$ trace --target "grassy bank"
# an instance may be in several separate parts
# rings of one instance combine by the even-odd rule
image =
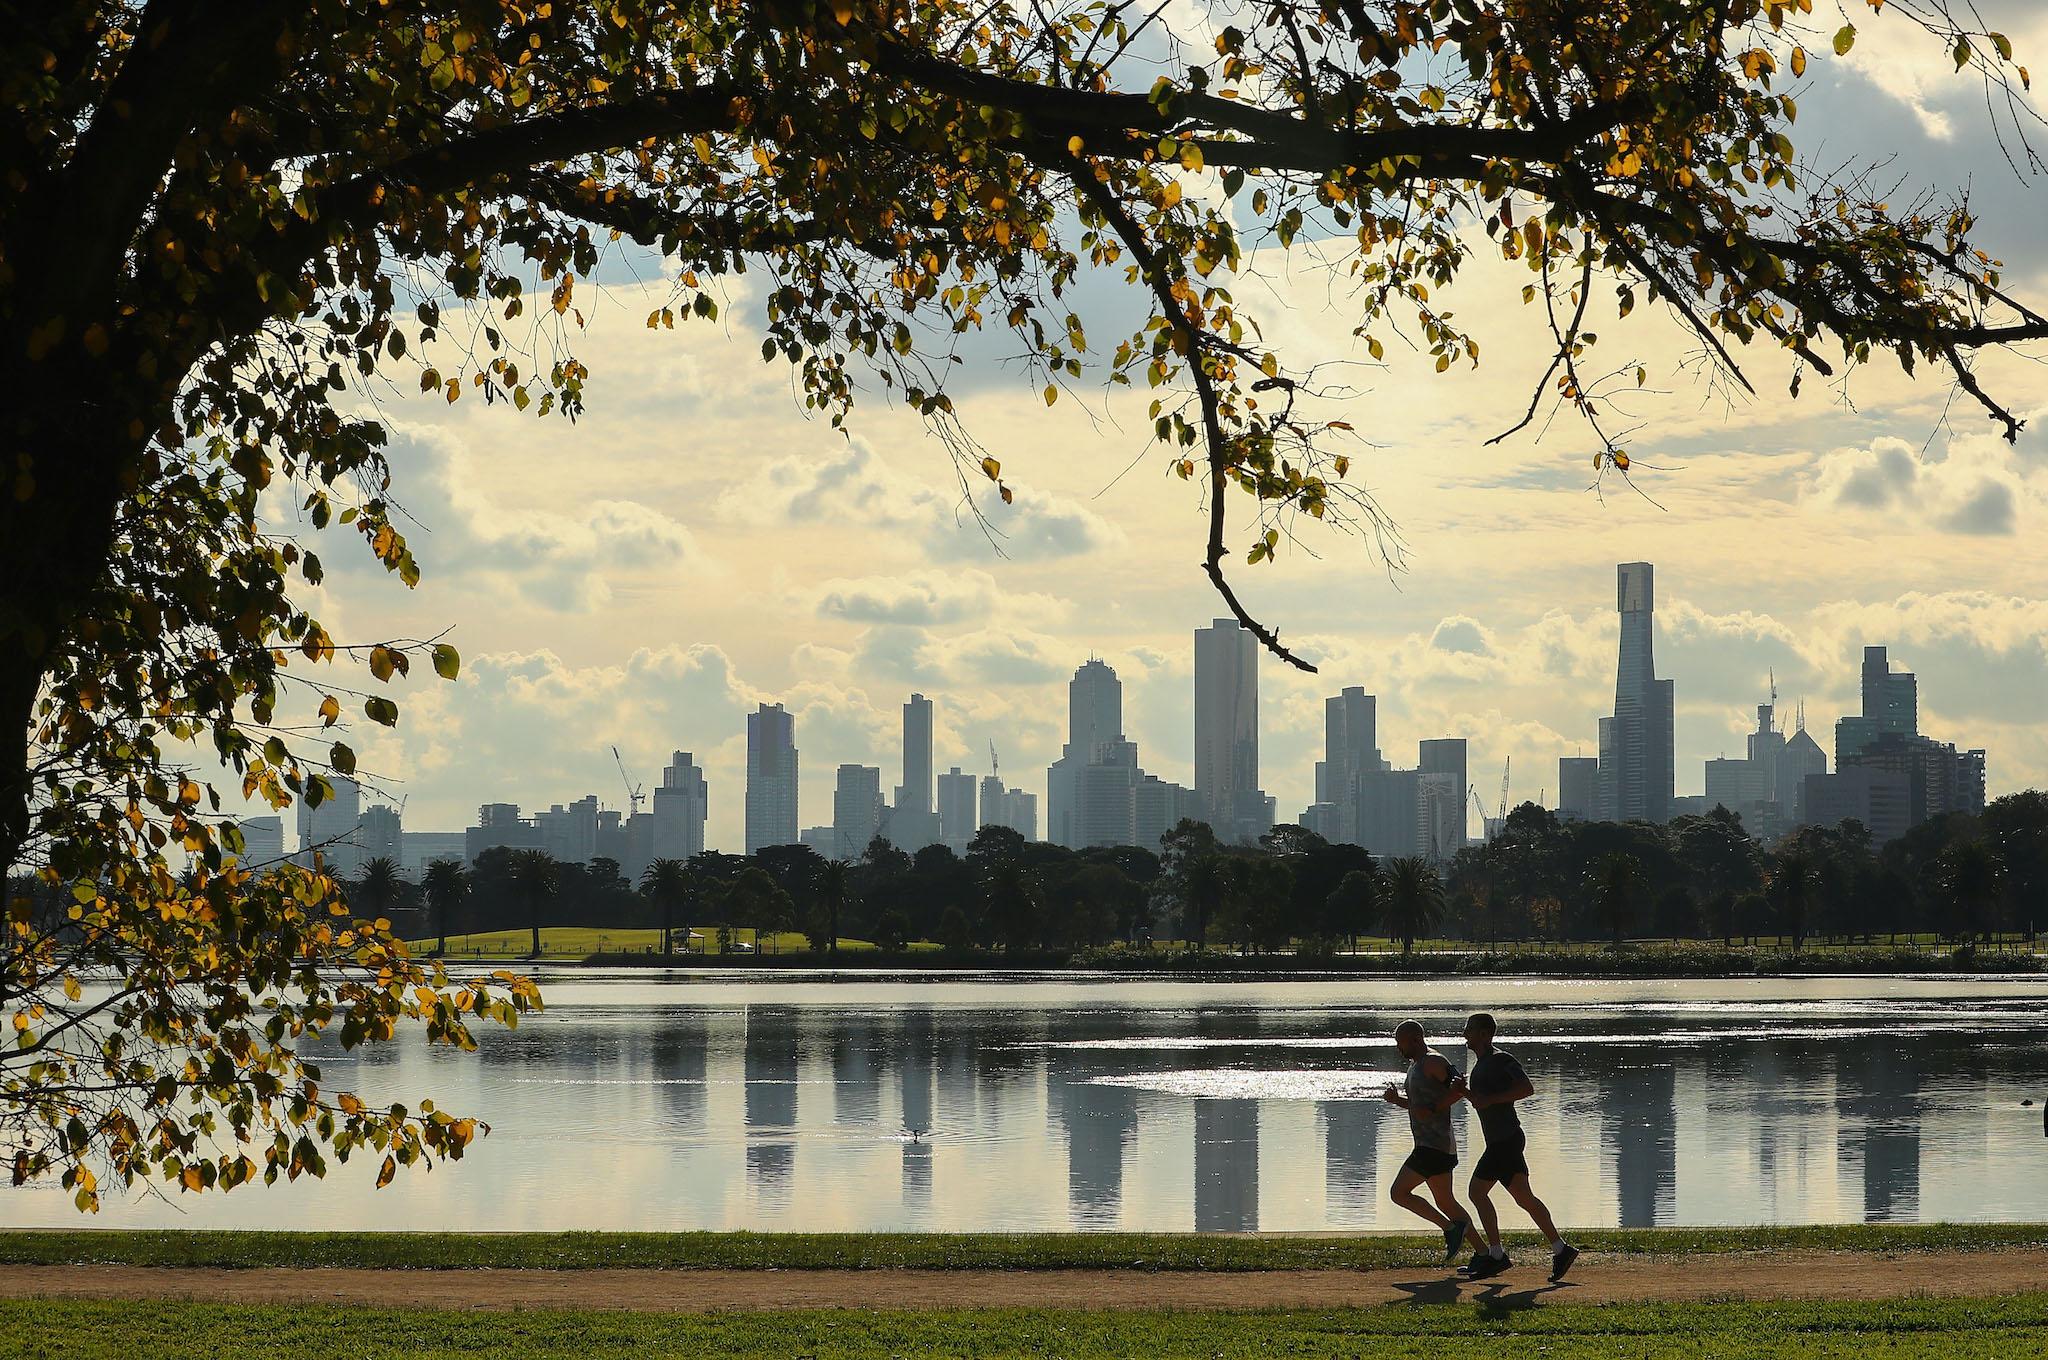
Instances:
[[[1466,1360],[1584,1360],[1621,1355],[1650,1360],[1769,1356],[1785,1360],[1920,1360],[2006,1360],[2039,1352],[2048,1319],[2048,1295],[1991,1299],[1905,1300],[1864,1304],[1828,1303],[1546,1306],[1539,1309],[1429,1308],[1233,1313],[997,1311],[920,1313],[847,1311],[703,1315],[546,1311],[489,1314],[322,1307],[237,1307],[212,1303],[0,1302],[0,1356],[63,1360],[196,1360],[224,1356],[253,1360],[321,1355],[601,1360],[607,1357],[702,1356],[857,1360],[908,1355],[958,1357],[1356,1357],[1366,1360],[1413,1360],[1455,1354]]]
[[[1235,978],[1438,975],[1693,978],[1902,973],[2002,974],[2043,972],[2044,959],[2034,954],[1961,948],[1866,946],[1789,947],[1720,945],[1684,942],[1623,945],[1490,946],[1444,943],[1409,954],[1364,945],[1365,952],[1240,954],[1229,951],[1126,947],[1077,951],[1030,951],[1004,954],[915,947],[908,951],[850,950],[835,960],[812,952],[677,956],[615,951],[593,952],[583,962],[614,966],[782,970],[856,969],[923,973],[1101,971],[1164,977]]]
[[[1227,1236],[1188,1234],[1122,1234],[397,1233],[65,1230],[0,1232],[0,1265],[81,1263],[231,1268],[313,1266],[431,1269],[498,1267],[540,1268],[1015,1269],[1089,1268],[1238,1271],[1320,1268],[1362,1269],[1420,1267],[1441,1262],[1441,1241],[1423,1234],[1364,1236]],[[1777,1250],[1916,1251],[2048,1247],[2048,1224],[1859,1225],[1621,1230],[1572,1233],[1574,1241],[1592,1251],[1648,1257]],[[1535,1237],[1509,1233],[1509,1242],[1537,1243]]]

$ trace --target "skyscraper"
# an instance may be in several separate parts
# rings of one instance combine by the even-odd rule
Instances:
[[[1129,833],[1116,830],[1131,824],[1131,815],[1115,816],[1115,788],[1122,785],[1126,804],[1138,778],[1136,747],[1124,740],[1122,725],[1122,685],[1113,668],[1093,657],[1078,668],[1069,686],[1069,736],[1060,756],[1048,769],[1048,837],[1053,843],[1077,849],[1092,845],[1129,843]],[[1083,819],[1084,780],[1087,784],[1086,802],[1091,814]],[[1109,771],[1090,773],[1091,767],[1107,765]]]
[[[835,835],[834,858],[849,862],[859,859],[880,830],[883,811],[879,768],[847,763],[838,766],[834,793],[833,824]]]
[[[1594,817],[1598,799],[1598,761],[1594,757],[1560,757],[1558,764],[1558,801],[1556,811],[1561,819],[1590,820]]]
[[[652,794],[652,829],[649,849],[651,858],[687,859],[703,851],[705,826],[708,813],[708,783],[691,752],[674,751],[669,765],[664,769],[662,783]]]
[[[302,798],[296,805],[296,823],[300,861],[310,864],[313,852],[318,852],[332,874],[350,878],[357,877],[364,859],[359,840],[359,825],[361,814],[361,790],[356,781],[344,775],[336,774],[327,777],[333,794],[315,807]]]
[[[1096,747],[1102,742],[1123,740],[1122,703],[1122,685],[1114,669],[1099,659],[1092,658],[1077,669],[1069,685],[1069,746],[1084,762],[1092,758]]]
[[[1912,672],[1892,671],[1885,646],[1865,646],[1861,671],[1862,715],[1840,717],[1836,727],[1836,763],[1838,768],[1888,735],[1898,737],[1917,737],[1917,680]]]
[[[1418,770],[1421,774],[1443,776],[1437,784],[1439,798],[1435,816],[1443,840],[1437,851],[1446,858],[1468,843],[1469,827],[1465,809],[1469,801],[1468,746],[1466,739],[1458,738],[1423,739],[1419,744]],[[1446,787],[1454,801],[1450,807],[1443,806],[1441,794]]]
[[[955,767],[937,778],[937,804],[942,840],[957,853],[964,853],[979,826],[976,811],[976,777]]]
[[[1358,843],[1357,776],[1387,768],[1377,746],[1376,697],[1353,685],[1325,699],[1325,757],[1315,765],[1315,806],[1305,820],[1332,841]]]
[[[1219,838],[1227,843],[1253,840],[1272,826],[1272,802],[1258,786],[1258,640],[1233,619],[1216,619],[1209,628],[1195,631],[1194,668],[1194,756],[1196,793]]]
[[[918,692],[913,694],[903,708],[903,783],[896,789],[895,812],[928,813],[933,812],[933,707],[930,700]]]
[[[1656,678],[1653,651],[1654,615],[1654,566],[1648,562],[1621,563],[1617,570],[1617,608],[1621,618],[1613,716],[1600,721],[1599,785],[1596,814],[1602,821],[1640,820],[1659,824],[1669,820],[1674,784],[1673,682]]]
[[[799,843],[798,812],[798,753],[794,740],[794,719],[781,704],[762,704],[747,718],[748,760],[745,813],[745,849],[750,855],[765,847]]]

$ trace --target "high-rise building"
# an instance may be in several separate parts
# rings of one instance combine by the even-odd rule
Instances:
[[[1600,720],[1599,778],[1596,814],[1600,820],[1668,822],[1674,786],[1674,702],[1672,681],[1657,679],[1653,651],[1654,617],[1654,566],[1648,562],[1621,563],[1617,570],[1617,605],[1620,627],[1613,716]]]
[[[295,807],[299,857],[303,863],[310,863],[316,851],[331,873],[344,878],[356,878],[364,860],[360,846],[361,790],[356,781],[345,775],[335,774],[327,777],[333,793],[315,807],[302,798]]]
[[[834,794],[834,818],[835,848],[831,858],[849,862],[860,859],[882,827],[884,806],[882,799],[879,768],[847,763],[838,766]]]
[[[1797,826],[1809,824],[1804,804],[1806,781],[1810,776],[1826,776],[1828,762],[1824,752],[1804,727],[1803,710],[1798,727],[1779,755],[1778,782],[1783,797],[1788,799],[1783,809],[1791,825]]]
[[[794,717],[780,704],[763,704],[747,718],[748,756],[745,814],[745,850],[750,855],[766,847],[798,843],[799,754],[794,739]]]
[[[1183,820],[1202,820],[1203,811],[1193,790],[1175,782],[1165,780],[1156,775],[1146,774],[1139,781],[1134,793],[1135,844],[1149,850],[1158,851],[1163,837]]]
[[[837,832],[834,826],[827,825],[805,828],[800,833],[799,843],[825,859],[836,859],[837,841]]]
[[[1461,738],[1424,739],[1419,743],[1418,768],[1422,774],[1446,776],[1456,803],[1454,812],[1439,806],[1433,810],[1443,828],[1439,853],[1446,858],[1468,843],[1469,825],[1464,811],[1470,786],[1468,775],[1468,742]]]
[[[1004,795],[1002,824],[1016,831],[1028,842],[1038,841],[1038,799],[1034,792],[1017,789],[1007,791]]]
[[[1069,686],[1069,735],[1060,757],[1048,769],[1048,840],[1075,850],[1092,845],[1131,844],[1133,820],[1128,805],[1139,774],[1136,746],[1124,740],[1122,728],[1122,685],[1112,667],[1093,657],[1078,668]]]
[[[385,805],[372,805],[364,810],[359,821],[358,842],[364,864],[379,858],[388,859],[395,866],[402,864],[402,824],[399,810]]]
[[[1004,798],[1006,793],[1005,786],[996,774],[981,777],[978,784],[979,794],[979,824],[984,825],[1006,825]]]
[[[1334,842],[1357,843],[1357,778],[1361,773],[1382,771],[1388,768],[1377,747],[1376,698],[1355,685],[1325,699],[1325,758],[1315,764],[1315,805],[1303,814],[1303,824]]]
[[[1569,820],[1593,820],[1598,800],[1598,761],[1593,757],[1560,757],[1558,764],[1558,801],[1556,809],[1559,818]]]
[[[488,803],[479,806],[477,824],[464,831],[464,862],[472,866],[485,851],[498,848],[518,849],[540,848],[542,843],[539,831],[533,822],[522,818],[519,805],[507,803]]]
[[[1832,774],[1807,776],[1802,802],[1805,824],[1834,827],[1846,820],[1859,821],[1871,832],[1872,845],[1881,845],[1904,835],[1913,825],[1911,780],[1906,774],[1876,767],[1851,765]]]
[[[280,816],[267,815],[241,819],[237,824],[243,838],[243,849],[236,859],[253,870],[272,866],[284,858],[284,840],[283,821]]]
[[[1258,639],[1228,617],[1194,633],[1194,744],[1195,790],[1218,837],[1227,843],[1250,842],[1271,829],[1273,800],[1260,789],[1258,763]]]
[[[416,883],[422,881],[426,868],[435,862],[446,861],[459,865],[463,862],[465,851],[465,832],[425,832],[403,831],[401,835],[401,863],[405,876]]]
[[[664,769],[662,783],[653,793],[648,850],[649,859],[687,859],[703,852],[708,811],[708,783],[692,752],[673,751],[670,763]],[[632,844],[632,827],[628,826],[628,845]]]
[[[1369,771],[1358,776],[1359,844],[1378,857],[1419,857],[1440,862],[1456,852],[1455,837],[1461,833],[1463,791],[1455,786],[1453,774],[1415,770]]]
[[[599,802],[595,795],[588,795],[567,805],[554,804],[547,811],[535,813],[533,820],[540,834],[541,848],[560,863],[588,863],[596,854]]]
[[[903,734],[902,743],[903,781],[896,790],[894,810],[898,812],[929,813],[933,811],[933,705],[923,694],[913,693],[903,708]]]
[[[978,827],[976,800],[976,778],[955,766],[937,778],[937,804],[942,840],[957,853],[964,854]]]

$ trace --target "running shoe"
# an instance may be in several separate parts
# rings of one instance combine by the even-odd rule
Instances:
[[[1502,1274],[1511,1267],[1513,1261],[1505,1255],[1496,1257],[1486,1252],[1481,1252],[1474,1257],[1472,1262],[1460,1272],[1465,1278],[1473,1280],[1483,1280]]]
[[[1551,1272],[1548,1279],[1554,1283],[1562,1280],[1580,1255],[1579,1249],[1567,1244],[1558,1249],[1553,1255]]]
[[[1442,1230],[1448,1248],[1445,1259],[1447,1264],[1455,1260],[1464,1243],[1470,1227],[1469,1223],[1463,1220],[1453,1220]]]

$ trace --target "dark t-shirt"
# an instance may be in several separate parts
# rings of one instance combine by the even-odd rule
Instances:
[[[1478,1095],[1491,1097],[1511,1090],[1527,1079],[1524,1070],[1512,1056],[1496,1048],[1473,1063],[1467,1081],[1470,1091]],[[1515,1143],[1523,1139],[1524,1135],[1514,1102],[1503,1102],[1476,1109],[1486,1143],[1490,1145]]]

